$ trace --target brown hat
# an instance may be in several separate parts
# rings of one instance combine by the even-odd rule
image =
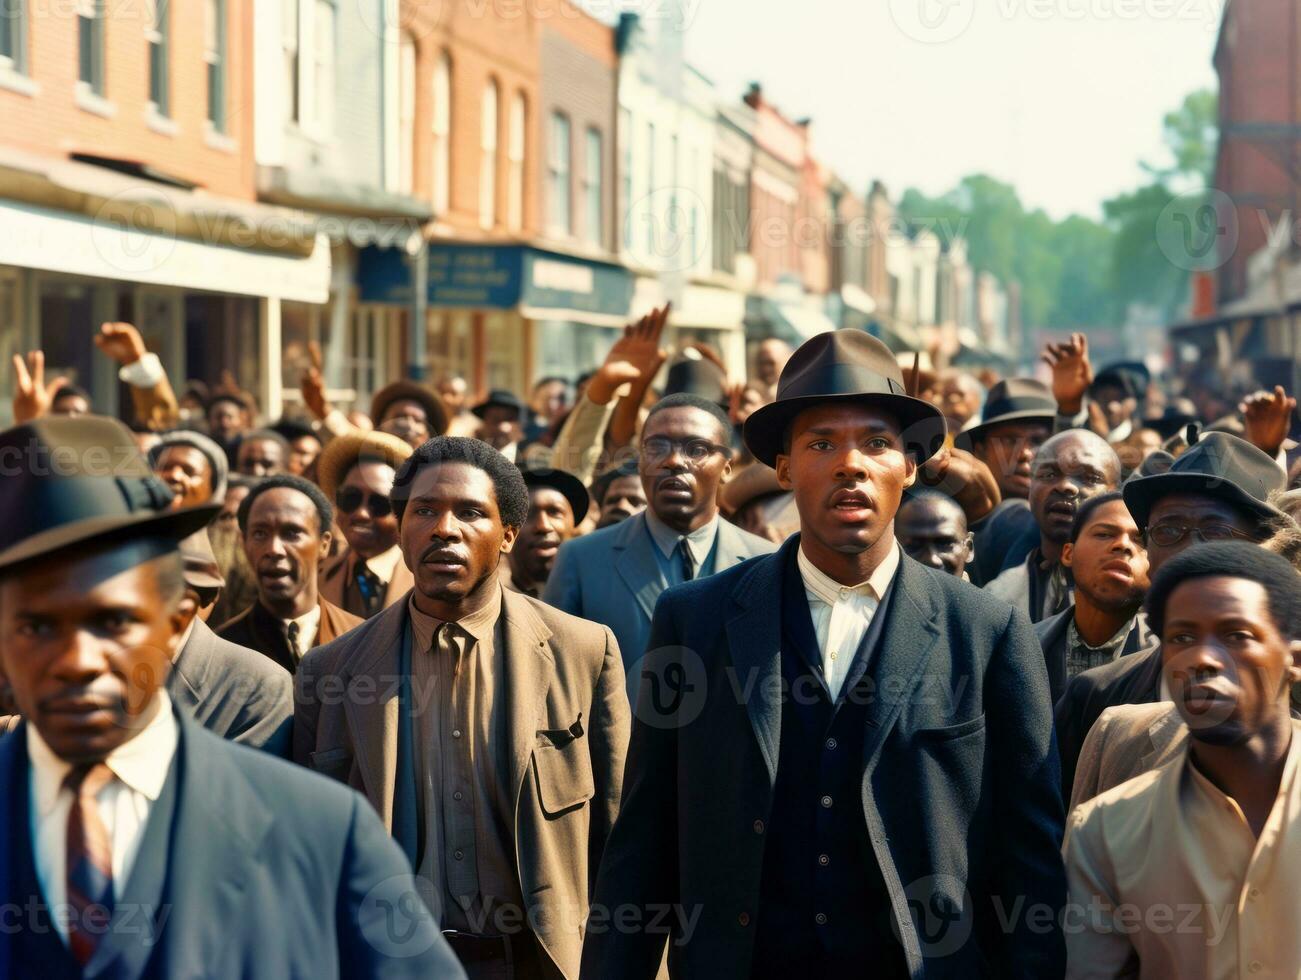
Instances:
[[[180,541],[180,551],[183,563],[183,574],[186,585],[197,590],[206,589],[221,589],[225,587],[225,582],[214,554],[205,527]]]
[[[356,430],[332,439],[326,446],[317,460],[317,483],[331,501],[350,468],[360,461],[386,463],[396,470],[414,451],[410,444],[396,436],[381,431],[364,431]]]
[[[774,467],[777,455],[784,451],[783,443],[789,425],[801,411],[818,405],[840,402],[856,402],[879,407],[897,416],[907,451],[922,463],[940,450],[946,431],[944,416],[935,407],[922,400],[907,395],[897,358],[883,342],[859,330],[838,330],[821,333],[806,341],[789,359],[779,378],[775,401],[754,411],[746,420],[743,440],[757,460]]]
[[[778,482],[777,474],[772,467],[760,465],[748,465],[741,468],[720,488],[719,503],[724,512],[730,516],[735,514],[748,504],[756,499],[785,492]]]
[[[400,400],[412,400],[421,404],[425,410],[431,435],[443,435],[448,427],[448,419],[445,407],[435,392],[426,386],[410,380],[400,380],[389,384],[374,394],[372,399],[370,415],[375,428],[379,427],[386,409],[393,403]]]
[[[72,417],[49,416],[0,432],[0,511],[12,519],[0,523],[0,570],[87,543],[147,538],[179,541],[208,524],[220,507],[211,504],[169,511],[174,494],[149,468],[124,424],[114,419],[95,416]]]

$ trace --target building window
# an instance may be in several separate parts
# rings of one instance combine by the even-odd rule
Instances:
[[[299,0],[282,0],[282,42],[287,121],[296,123],[301,121],[301,112],[299,74]]]
[[[417,86],[416,75],[416,47],[414,36],[405,32],[401,36],[399,58],[399,143],[398,152],[399,158],[398,193],[411,194],[414,189],[416,114],[415,103]]]
[[[585,138],[584,183],[584,228],[586,241],[599,247],[603,242],[603,141],[601,131],[588,127]]]
[[[442,51],[436,64],[433,77],[432,122],[433,135],[432,186],[432,203],[436,215],[443,216],[450,207],[451,115],[451,62],[447,53]]]
[[[509,124],[508,163],[508,201],[507,224],[509,230],[518,231],[522,229],[524,216],[524,196],[527,111],[525,96],[521,93],[517,93],[512,102]]]
[[[480,226],[487,231],[495,226],[496,220],[498,96],[498,88],[495,81],[489,81],[484,91],[481,106],[481,126],[479,184],[479,208]]]
[[[634,137],[630,110],[621,108],[618,139],[620,154],[621,205],[623,218],[622,240],[624,248],[631,248],[633,223],[631,210],[633,190],[632,174],[633,141]]]
[[[169,0],[153,0],[147,6],[148,13],[145,30],[148,49],[149,89],[149,99],[152,109],[160,116],[169,116],[168,40],[169,28]]]
[[[20,73],[26,73],[26,0],[0,0],[0,70],[6,69]]]
[[[647,122],[647,196],[645,200],[646,213],[645,218],[647,235],[646,248],[648,254],[653,255],[656,249],[655,218],[653,211],[652,196],[656,189],[656,128],[653,122]]]
[[[207,84],[207,118],[213,130],[223,134],[226,129],[225,89],[226,85],[226,0],[205,0],[204,60],[206,64]]]
[[[550,230],[553,234],[568,236],[572,234],[571,180],[571,127],[569,118],[562,113],[557,112],[552,114],[548,165],[550,196],[548,211]]]
[[[313,119],[317,132],[328,133],[333,127],[335,100],[335,9],[331,0],[316,0],[314,9],[313,42],[314,96]]]
[[[102,0],[77,0],[79,82],[95,94],[101,96],[105,95],[104,70],[104,14]]]

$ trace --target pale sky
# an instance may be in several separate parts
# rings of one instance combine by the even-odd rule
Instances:
[[[1141,182],[1140,159],[1164,163],[1160,119],[1192,90],[1216,85],[1211,59],[1225,0],[797,0],[633,0],[646,17],[674,9],[686,12],[688,59],[717,85],[721,98],[739,98],[752,79],[762,82],[766,95],[789,115],[814,117],[814,152],[858,190],[879,177],[896,197],[909,185],[938,195],[967,173],[984,172],[1013,183],[1027,207],[1043,207],[1057,219],[1072,212],[1098,217],[1102,200]]]

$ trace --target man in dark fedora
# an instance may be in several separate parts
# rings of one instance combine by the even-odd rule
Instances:
[[[515,460],[518,445],[523,437],[523,424],[525,419],[526,407],[520,398],[513,392],[503,389],[492,389],[484,400],[471,409],[472,413],[482,421],[477,436],[511,460]]]
[[[1023,560],[1037,542],[1033,519],[1027,506],[1031,465],[1038,448],[1052,435],[1057,414],[1057,403],[1048,387],[1035,379],[1013,378],[998,382],[990,389],[978,423],[955,435],[954,445],[969,451],[988,467],[999,487],[1002,503],[989,514],[972,525],[974,536],[974,557],[968,573],[975,584],[982,585],[993,579],[1003,568]]]
[[[215,505],[168,510],[172,495],[137,453],[128,430],[113,419],[52,417],[0,432],[0,509],[24,517],[0,528],[0,671],[25,719],[0,744],[0,904],[8,911],[0,937],[0,976],[26,978],[112,977],[117,978],[343,976],[462,976],[417,894],[408,864],[361,797],[288,763],[215,737],[175,706],[163,685],[182,632],[183,566],[177,543],[212,519]]]
[[[539,599],[555,564],[560,547],[575,536],[576,528],[586,517],[591,499],[587,489],[577,477],[564,470],[539,467],[522,467],[521,472],[529,494],[529,515],[521,526],[514,546],[508,556],[509,578],[504,581],[508,588]]]
[[[656,609],[638,698],[621,810],[605,854],[584,950],[584,977],[651,978],[659,968],[667,939],[670,974],[692,978],[792,977],[1061,977],[1065,947],[1055,921],[1066,896],[1060,849],[1063,825],[1046,671],[1027,618],[970,586],[902,555],[892,529],[902,493],[945,439],[944,417],[928,403],[907,396],[896,360],[884,344],[862,332],[837,330],[806,341],[785,366],[775,402],[751,414],[743,430],[748,447],[795,495],[801,527],[776,553],[663,593]]]
[[[1290,520],[1268,502],[1271,494],[1284,488],[1285,475],[1274,459],[1237,436],[1219,432],[1203,435],[1196,444],[1176,459],[1167,472],[1126,481],[1122,491],[1125,503],[1144,539],[1151,578],[1171,558],[1200,542],[1239,540],[1263,544]],[[1070,792],[1083,741],[1105,708],[1123,704],[1143,704],[1170,700],[1162,686],[1160,646],[1154,645],[1140,655],[1126,657],[1086,671],[1071,679],[1054,710],[1065,792]]]

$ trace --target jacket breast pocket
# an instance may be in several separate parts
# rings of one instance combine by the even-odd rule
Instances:
[[[318,751],[310,753],[310,760],[311,768],[322,774],[343,782],[347,781],[352,767],[353,757],[351,749],[344,747]]]
[[[918,729],[915,734],[917,738],[933,741],[950,741],[963,738],[984,731],[985,725],[985,715],[982,714],[973,719],[951,726]]]
[[[555,817],[579,808],[592,799],[595,793],[594,781],[586,737],[555,738],[558,733],[539,732],[532,754],[532,764],[541,808],[546,816]]]

